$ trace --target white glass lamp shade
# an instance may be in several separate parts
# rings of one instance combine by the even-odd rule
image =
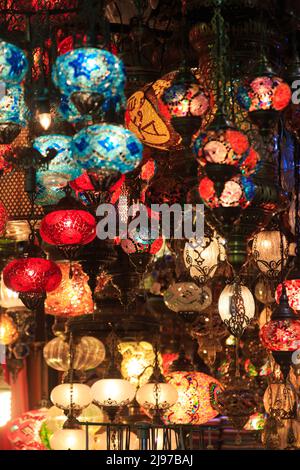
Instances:
[[[136,399],[140,406],[146,409],[152,409],[156,408],[164,410],[167,409],[176,403],[178,399],[178,393],[176,389],[173,385],[165,383],[147,383],[138,390],[136,395]]]
[[[216,271],[221,253],[219,241],[215,238],[204,237],[203,240],[191,239],[185,244],[184,253],[184,262],[186,267],[189,271],[192,278],[197,280],[201,283],[205,283],[208,279],[213,277]]]
[[[3,279],[3,274],[1,274],[0,289],[0,306],[6,309],[21,308],[25,309],[25,307],[23,303],[19,298],[19,294],[16,292],[11,290],[5,286]]]
[[[280,231],[275,230],[271,231],[260,231],[255,237],[254,236],[252,250],[253,256],[260,271],[272,278],[279,274],[281,270],[281,236]],[[288,243],[285,236],[282,235],[283,250],[284,256],[284,265],[287,259],[288,253]]]
[[[67,383],[56,386],[51,393],[50,398],[53,404],[59,408],[65,410],[69,410],[71,407],[71,403],[72,401],[74,411],[80,411],[85,408],[89,406],[92,401],[92,395],[90,387],[88,385],[76,383],[73,384]]]
[[[100,406],[126,406],[133,400],[135,396],[136,390],[135,386],[128,381],[123,379],[111,379],[102,379],[94,383],[91,388],[93,402]]]
[[[234,294],[234,290],[235,288],[233,284],[228,284],[223,290],[219,298],[218,304],[218,308],[220,316],[222,320],[225,324],[230,321],[232,315],[231,312],[231,306],[232,298]],[[241,290],[241,297],[242,295],[245,311],[245,318],[243,324],[243,329],[248,325],[247,320],[251,320],[255,314],[255,303],[254,298],[252,294],[249,289],[245,286],[240,286]]]
[[[84,430],[80,429],[60,429],[62,430],[56,431],[50,439],[50,445],[52,450],[86,450],[86,434]]]
[[[0,427],[2,427],[6,425],[11,419],[11,395],[12,397],[11,387],[2,379],[4,378],[0,378]]]

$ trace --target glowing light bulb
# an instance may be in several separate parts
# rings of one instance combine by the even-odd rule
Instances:
[[[40,124],[44,130],[48,130],[50,128],[52,120],[51,114],[49,113],[42,113],[38,114],[38,120]]]

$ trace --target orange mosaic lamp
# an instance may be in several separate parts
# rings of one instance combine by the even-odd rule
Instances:
[[[45,313],[57,316],[70,317],[84,315],[93,313],[94,307],[91,290],[88,284],[89,277],[84,272],[80,264],[76,262],[72,263],[72,277],[70,278],[69,273],[70,267],[69,262],[63,261],[59,261],[58,264],[62,273],[62,281],[58,288],[48,294],[45,303]]]

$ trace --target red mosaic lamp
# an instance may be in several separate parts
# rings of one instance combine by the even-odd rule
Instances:
[[[71,196],[71,188],[68,186],[65,190],[66,196],[59,201],[56,207],[56,210],[48,214],[42,219],[40,229],[40,234],[44,242],[58,247],[68,259],[72,259],[78,251],[80,247],[88,244],[94,240],[96,236],[96,221],[94,216],[88,212],[86,208],[82,203]]]

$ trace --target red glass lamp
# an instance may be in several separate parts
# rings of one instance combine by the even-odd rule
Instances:
[[[58,246],[69,259],[77,252],[80,246],[85,245],[93,241],[96,236],[96,221],[94,216],[87,211],[82,203],[74,199],[70,194],[71,189],[67,188],[65,197],[61,199],[57,205],[56,210],[48,214],[42,219],[40,229],[40,234],[42,238],[47,244]]]

